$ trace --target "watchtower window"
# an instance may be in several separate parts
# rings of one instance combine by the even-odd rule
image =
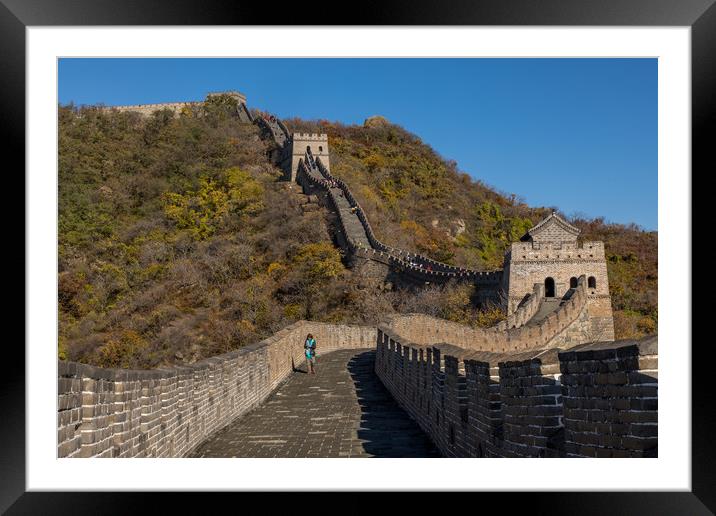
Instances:
[[[555,282],[553,278],[549,277],[545,279],[545,296],[548,297],[555,297]]]
[[[588,287],[592,289],[596,289],[596,281],[595,277],[591,276],[588,279]]]
[[[571,277],[570,280],[570,288],[576,288],[577,286],[577,282],[578,282],[576,277]]]
[[[323,152],[323,150],[322,146],[319,146],[319,152]]]
[[[312,147],[308,146],[306,148],[309,153],[311,152],[311,148]]]

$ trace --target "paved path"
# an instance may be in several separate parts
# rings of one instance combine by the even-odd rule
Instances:
[[[259,408],[232,423],[207,440],[194,451],[192,457],[438,457],[438,453],[427,437],[420,429],[394,401],[374,372],[375,350],[335,350],[317,358],[316,375],[305,374],[305,363]]]

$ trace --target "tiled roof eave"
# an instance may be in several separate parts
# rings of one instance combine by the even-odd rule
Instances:
[[[528,230],[526,234],[532,236],[540,231],[549,221],[553,220],[561,227],[566,231],[576,236],[580,234],[580,230],[567,222],[554,212],[552,214],[536,225]]]

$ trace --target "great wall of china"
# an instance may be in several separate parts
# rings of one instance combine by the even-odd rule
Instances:
[[[442,455],[452,457],[645,457],[657,455],[657,338],[615,342],[603,243],[577,241],[579,230],[554,213],[538,224],[508,250],[502,271],[474,271],[445,264],[386,245],[377,238],[365,214],[345,182],[331,174],[328,141],[326,134],[291,133],[279,119],[265,115],[253,116],[247,108],[245,96],[231,92],[238,101],[237,118],[260,125],[263,135],[274,142],[269,158],[284,170],[286,180],[298,183],[306,195],[317,195],[326,210],[335,214],[333,226],[337,244],[345,250],[352,267],[366,267],[380,279],[398,278],[415,286],[461,280],[475,285],[480,302],[498,302],[507,309],[507,319],[492,328],[473,328],[419,314],[395,315],[375,328],[300,321],[261,342],[192,365],[152,371],[109,370],[60,360],[58,364],[58,457],[179,457],[188,455],[218,431],[262,405],[292,374],[302,361],[302,338],[311,331],[321,343],[322,354],[344,349],[375,353],[375,373],[393,398],[430,438]],[[120,107],[119,111],[136,111],[145,116],[165,105]],[[178,115],[183,107],[173,104],[165,106]]]

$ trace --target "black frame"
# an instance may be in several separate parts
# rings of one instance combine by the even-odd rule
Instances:
[[[350,10],[351,16],[326,17],[341,7],[339,3],[312,2],[310,10],[299,4],[283,4],[278,9],[273,3],[235,0],[72,0],[0,0],[0,92],[1,102],[0,143],[19,158],[20,166],[24,168],[25,110],[25,27],[40,25],[275,25],[295,24],[318,25],[342,25],[348,20],[358,25],[524,25],[691,26],[692,33],[692,168],[706,174],[713,162],[709,155],[713,144],[708,137],[716,126],[716,0],[459,0],[437,5],[425,0],[413,0],[402,5],[394,0],[368,1]],[[710,344],[707,339],[702,346],[692,346],[692,492],[553,493],[519,494],[480,493],[479,504],[463,506],[467,510],[479,510],[498,497],[504,510],[526,509],[557,514],[714,514],[716,510],[716,457],[712,440],[716,432],[716,412],[710,391]],[[25,445],[24,352],[13,340],[6,339],[4,372],[0,403],[3,419],[0,429],[0,512],[9,509],[9,514],[102,513],[120,514],[135,510],[160,497],[149,493],[25,493]],[[186,511],[192,507],[185,494],[173,493],[160,499],[165,512],[168,498]],[[375,508],[373,497],[363,495],[355,508]],[[14,263],[17,269],[24,250],[15,249]],[[292,497],[290,504],[303,504],[299,499]],[[21,235],[15,242],[25,241]],[[18,187],[24,191],[24,181]]]

